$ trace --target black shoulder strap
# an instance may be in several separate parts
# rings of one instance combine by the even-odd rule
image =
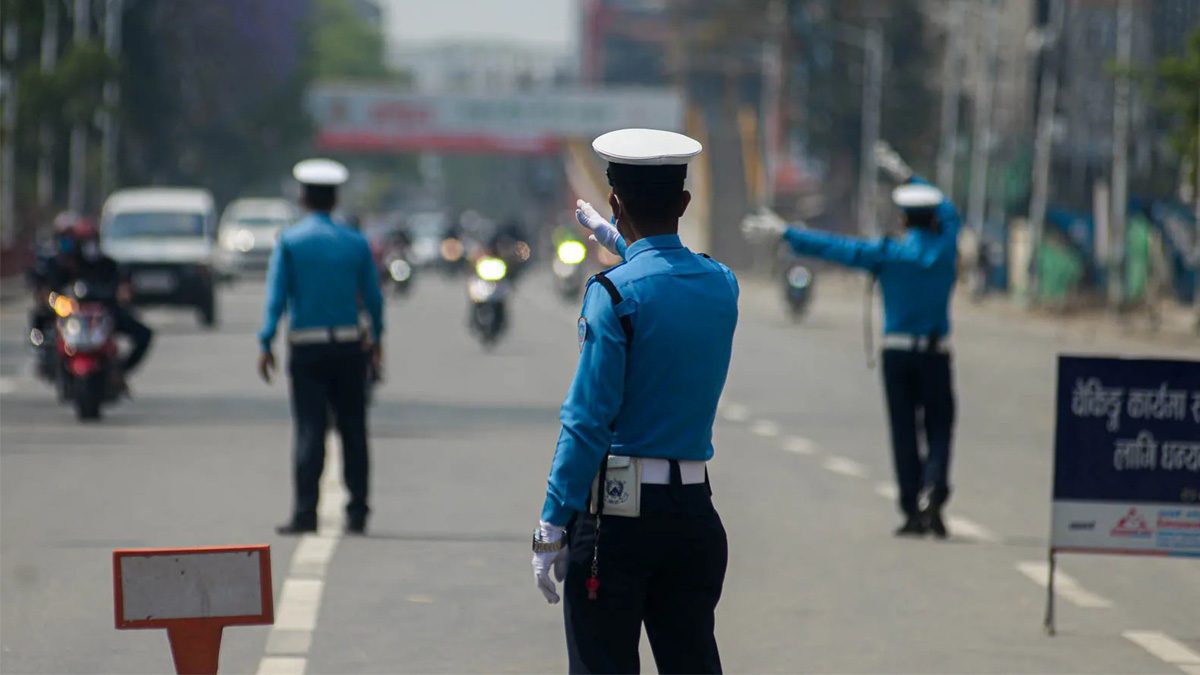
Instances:
[[[622,302],[623,298],[613,282],[602,272],[595,274],[593,279],[602,286],[609,293],[614,309]],[[627,350],[631,347],[633,338],[633,327],[631,319],[628,315],[617,315],[626,336],[627,342]]]

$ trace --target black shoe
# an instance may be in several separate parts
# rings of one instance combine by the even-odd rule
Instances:
[[[293,536],[314,533],[318,530],[316,524],[301,524],[294,522],[289,522],[276,527],[277,534],[285,536]]]
[[[366,536],[366,526],[365,521],[351,521],[346,524],[344,532],[348,535],[361,536]]]
[[[946,539],[948,536],[948,532],[942,517],[940,508],[928,508],[923,514],[924,524],[933,534],[937,539]]]
[[[926,532],[926,526],[920,516],[909,516],[903,525],[895,531],[895,535],[899,537],[907,537],[905,536],[919,537],[924,536]]]

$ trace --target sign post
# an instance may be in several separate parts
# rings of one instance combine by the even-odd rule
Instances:
[[[174,549],[126,549],[113,551],[115,615],[117,629],[166,628],[176,670],[178,674],[213,675],[218,671],[220,645],[223,628],[230,625],[268,625],[274,622],[270,556],[270,547],[266,545],[251,546]]]
[[[1054,635],[1054,579],[1057,553],[1200,557],[1200,362],[1160,360],[1059,356],[1058,371],[1052,520],[1045,629]]]

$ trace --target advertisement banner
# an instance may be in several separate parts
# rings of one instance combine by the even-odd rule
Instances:
[[[1080,552],[1200,556],[1200,362],[1060,356],[1058,366],[1058,378],[1051,548],[1059,552]]]
[[[685,105],[679,93],[668,89],[609,89],[525,92],[506,94],[420,94],[359,85],[319,85],[309,95],[309,109],[318,127],[316,147],[329,151],[442,152],[532,154],[557,152],[565,139],[590,139],[614,129],[639,127],[683,131]]]

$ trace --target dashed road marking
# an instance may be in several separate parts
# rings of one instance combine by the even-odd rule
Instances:
[[[313,632],[317,625],[324,586],[323,580],[342,535],[341,508],[347,497],[341,482],[341,440],[331,435],[327,442],[326,464],[321,484],[321,498],[318,511],[318,533],[302,537],[293,554],[288,578],[284,580],[275,616],[275,622],[268,636],[264,656],[257,671],[259,675],[303,675],[307,667],[307,654],[311,646]]]
[[[899,495],[898,489],[894,484],[881,482],[881,483],[876,484],[874,490],[876,494],[886,499],[893,500],[897,499]]]
[[[782,446],[784,450],[795,454],[808,456],[813,455],[817,452],[815,443],[809,439],[797,436],[791,436],[785,439]]]
[[[963,536],[963,537],[987,543],[997,543],[1000,541],[999,537],[985,527],[965,517],[952,515],[947,517],[947,523],[952,534]]]
[[[1190,675],[1195,675],[1200,672],[1200,655],[1185,645],[1158,631],[1137,631],[1131,630],[1123,633],[1124,637],[1133,642],[1160,660],[1177,667]]]
[[[752,434],[762,437],[772,438],[778,436],[780,432],[779,425],[769,420],[757,420],[751,425],[750,430]]]
[[[823,464],[824,468],[832,472],[851,477],[862,478],[866,476],[866,468],[860,463],[845,457],[834,456],[827,458]]]
[[[1058,569],[1055,575],[1055,593],[1078,607],[1101,609],[1112,607],[1112,603],[1106,599],[1082,588],[1075,579]],[[1047,587],[1048,579],[1048,563],[1028,561],[1019,563],[1015,566],[1019,571],[1043,588]]]
[[[749,409],[744,405],[733,403],[726,405],[722,413],[724,419],[731,422],[744,422],[748,420],[750,416]]]

